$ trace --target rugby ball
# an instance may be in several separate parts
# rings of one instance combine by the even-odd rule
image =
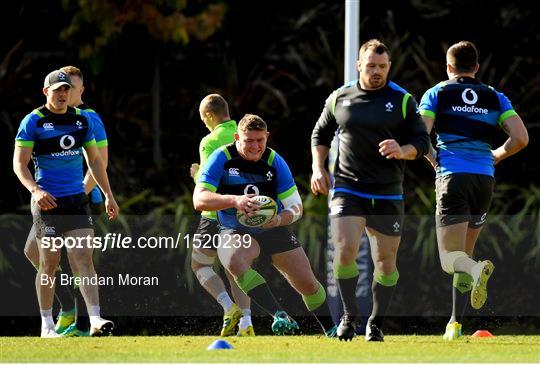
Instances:
[[[260,195],[252,198],[259,203],[260,208],[254,215],[250,216],[241,211],[237,211],[237,216],[238,222],[244,226],[249,227],[259,227],[269,222],[274,218],[277,213],[277,204],[272,198],[267,196]]]

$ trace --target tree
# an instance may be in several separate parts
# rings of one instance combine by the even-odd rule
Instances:
[[[205,40],[215,33],[221,25],[225,12],[225,7],[222,3],[211,4],[189,16],[184,13],[188,11],[188,0],[126,0],[122,1],[100,0],[77,0],[77,9],[70,24],[61,34],[62,39],[77,46],[80,59],[90,59],[93,73],[96,73],[104,67],[106,55],[105,49],[118,41],[121,34],[127,26],[132,25],[140,26],[144,28],[156,46],[154,56],[153,78],[151,90],[152,102],[153,159],[156,166],[161,168],[163,161],[161,145],[161,77],[162,55],[168,49],[174,50],[189,43],[192,37],[198,40]],[[63,6],[67,9],[73,6],[74,1],[65,0]]]

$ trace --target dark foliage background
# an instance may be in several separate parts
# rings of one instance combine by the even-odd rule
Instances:
[[[287,159],[305,194],[310,171],[309,135],[328,94],[343,83],[344,1],[205,1],[201,0],[157,1],[56,0],[43,3],[28,1],[0,4],[0,133],[2,193],[0,197],[0,226],[4,240],[0,248],[1,287],[33,300],[31,269],[22,256],[23,240],[27,226],[16,215],[27,214],[29,195],[10,170],[14,136],[22,117],[45,101],[41,91],[44,76],[51,70],[72,63],[84,71],[86,88],[84,100],[101,114],[109,135],[109,175],[123,214],[151,215],[156,221],[166,214],[178,217],[177,228],[185,229],[193,211],[189,200],[193,184],[189,176],[189,165],[198,160],[197,149],[200,139],[208,132],[198,118],[198,103],[207,93],[220,92],[229,102],[233,117],[239,120],[244,113],[258,113],[270,124],[270,144]],[[540,107],[539,30],[534,10],[518,1],[473,1],[396,0],[392,1],[361,1],[361,42],[379,36],[392,50],[391,78],[419,98],[425,90],[445,77],[445,50],[453,42],[464,39],[476,42],[481,54],[480,80],[506,93],[530,130],[530,147],[497,167],[498,186],[490,229],[484,236],[480,252],[508,266],[499,265],[497,274],[523,280],[525,287],[515,286],[513,298],[527,305],[538,301],[540,250],[538,217],[540,210],[538,144]],[[430,271],[439,274],[431,217],[434,208],[433,173],[425,161],[410,162],[406,182],[408,213],[417,217],[403,243],[401,263],[422,269],[428,280]],[[324,280],[324,225],[319,220],[325,212],[325,201],[304,195],[307,214],[297,229],[320,276]],[[194,288],[185,251],[152,257],[151,265],[173,265],[173,274],[184,277],[177,296],[193,296],[202,302],[212,303]],[[404,288],[396,298],[397,303],[408,301]],[[426,297],[430,290],[427,282],[420,290]],[[491,313],[504,312],[507,304],[502,304]],[[534,306],[524,314],[539,316]],[[405,288],[412,288],[416,284],[403,279]],[[502,131],[498,143],[505,139]]]

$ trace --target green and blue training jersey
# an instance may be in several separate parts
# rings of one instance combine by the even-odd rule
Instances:
[[[87,113],[77,108],[68,107],[67,112],[63,114],[54,114],[44,106],[33,111],[22,120],[16,138],[16,145],[23,147],[33,147],[32,157],[35,169],[35,180],[39,187],[57,197],[61,197],[84,193],[83,182],[83,147],[95,145],[93,124]]]
[[[434,128],[437,137],[438,163],[437,173],[443,176],[455,173],[471,173],[494,176],[494,161],[491,150],[491,140],[499,125],[511,116],[517,114],[508,98],[491,87],[469,77],[459,77],[459,78],[442,82],[428,90],[422,97],[419,108],[420,114],[435,119]]]
[[[204,166],[198,180],[197,185],[220,194],[242,195],[249,194],[264,195],[273,198],[278,204],[278,212],[282,209],[280,202],[293,194],[297,189],[289,167],[283,158],[273,150],[269,148],[265,150],[260,160],[256,161],[248,161],[241,157],[234,143],[222,147],[211,154]],[[218,212],[218,219],[221,226],[225,228],[238,228],[247,229],[238,222],[235,208],[229,208]],[[248,228],[250,232],[256,233],[262,230],[261,228]]]

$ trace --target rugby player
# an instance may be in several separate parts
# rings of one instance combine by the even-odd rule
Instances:
[[[222,279],[217,275],[213,268],[218,248],[211,245],[207,248],[193,247],[191,258],[191,267],[199,282],[205,289],[222,307],[224,311],[222,330],[220,334],[224,337],[233,335],[237,323],[239,327],[237,336],[255,336],[251,319],[250,298],[244,292],[239,289],[231,275],[225,270],[226,275],[229,280],[234,302],[230,298]],[[236,121],[231,119],[227,102],[220,94],[209,94],[201,102],[199,108],[200,119],[211,132],[201,140],[199,148],[200,162],[191,165],[190,174],[197,184],[199,173],[210,155],[221,146],[232,143],[237,129]],[[203,238],[200,240],[213,242],[214,237],[219,235],[219,227],[216,212],[212,211],[203,211],[196,234]]]
[[[70,286],[62,285],[56,285],[55,297],[60,305],[60,309],[55,327],[56,332],[65,336],[85,336],[89,334],[89,321],[80,291],[76,288],[72,289]],[[108,164],[108,143],[104,125],[99,114],[82,101],[82,96],[84,89],[84,82],[81,70],[73,66],[65,66],[59,69],[69,76],[72,84],[69,102],[69,106],[78,108],[86,111],[93,122],[96,145],[106,169]],[[84,181],[85,192],[89,193],[90,209],[93,215],[99,215],[103,210],[103,201],[101,193],[89,171],[87,171]],[[27,239],[24,251],[26,256],[35,267],[39,268],[39,254],[35,232],[35,228],[33,225]],[[59,272],[71,273],[70,266],[63,255]]]
[[[374,271],[372,287],[373,297],[373,308],[366,327],[365,340],[370,341],[383,341],[382,322],[399,277],[396,265],[396,258],[402,232],[404,210],[402,185],[404,176],[405,160],[417,159],[427,153],[430,143],[426,128],[418,113],[415,100],[407,91],[388,79],[391,64],[389,50],[381,41],[373,39],[363,44],[360,49],[357,64],[360,78],[337,89],[329,97],[312,133],[312,154],[313,160],[311,186],[313,194],[328,194],[330,190],[330,180],[325,164],[333,137],[337,128],[339,142],[338,155],[335,165],[335,183],[330,205],[331,232],[336,251],[333,267],[343,305],[344,313],[337,330],[337,336],[342,340],[351,340],[355,335],[359,313],[355,293],[359,275],[356,259],[364,229],[370,240]]]
[[[461,336],[462,324],[458,322],[458,317],[463,315],[468,300],[475,309],[481,308],[487,299],[487,283],[494,270],[494,265],[490,260],[478,261],[472,259],[475,244],[485,222],[493,194],[495,165],[526,147],[528,143],[528,134],[526,128],[507,97],[493,88],[478,81],[475,77],[479,67],[477,49],[472,42],[462,41],[450,46],[446,55],[448,79],[429,89],[422,97],[419,109],[428,130],[435,128],[437,139],[436,149],[427,156],[436,170],[436,231],[442,269],[453,277],[452,286],[452,313],[443,336],[444,340],[454,340]],[[503,145],[492,151],[490,143],[492,138],[500,127],[509,137]]]
[[[284,276],[295,290],[301,294],[307,308],[318,320],[326,334],[331,336],[335,330],[328,308],[325,289],[315,278],[306,254],[288,226],[302,217],[302,202],[290,170],[284,159],[272,149],[266,147],[268,135],[267,126],[263,119],[255,115],[246,114],[239,123],[234,143],[220,148],[210,155],[199,177],[193,197],[194,205],[196,210],[218,211],[222,241],[226,241],[230,238],[247,240],[250,244],[236,245],[219,245],[217,254],[225,268],[232,274],[240,288],[268,313],[273,316],[272,331],[279,335],[293,332],[298,329],[298,325],[280,306],[263,277],[251,267],[254,260],[261,254],[271,258],[272,263]],[[251,215],[258,210],[259,204],[253,199],[254,195],[265,195],[273,198],[280,206],[279,213],[263,227],[249,228],[241,225],[237,218],[237,210]]]
[[[22,120],[16,138],[13,162],[14,171],[21,182],[32,193],[31,208],[38,242],[39,258],[39,269],[36,278],[36,287],[42,322],[41,337],[60,337],[55,331],[52,310],[54,291],[54,277],[60,258],[61,250],[55,250],[49,245],[42,244],[42,238],[59,237],[82,237],[93,236],[93,223],[89,214],[87,197],[84,193],[82,166],[82,148],[88,156],[89,169],[106,196],[106,211],[110,219],[116,218],[119,209],[111,190],[105,168],[95,145],[93,124],[85,112],[69,106],[70,90],[72,85],[69,75],[56,69],[47,75],[44,82],[43,92],[46,97],[46,104],[30,113]],[[114,328],[113,322],[101,318],[99,302],[98,287],[91,284],[89,278],[96,275],[92,260],[92,248],[85,244],[83,248],[77,247],[67,250],[74,269],[85,283],[80,287],[90,316],[90,335],[106,334]],[[32,157],[35,167],[35,181],[27,165]],[[47,284],[43,284],[43,279],[47,279]]]

